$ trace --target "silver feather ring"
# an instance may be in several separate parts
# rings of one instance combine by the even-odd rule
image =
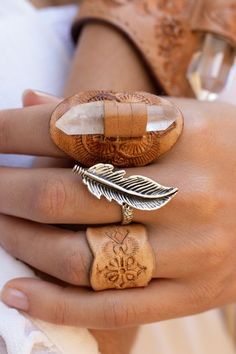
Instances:
[[[98,163],[87,169],[77,165],[74,166],[73,173],[81,175],[83,183],[87,186],[89,192],[99,199],[103,196],[110,201],[115,200],[122,208],[122,224],[129,224],[133,219],[133,209],[146,210],[155,210],[160,208],[167,204],[175,195],[178,191],[178,189],[173,187],[165,187],[145,176],[137,175],[133,175],[126,178],[126,171],[121,169],[115,169],[113,165],[109,164]]]

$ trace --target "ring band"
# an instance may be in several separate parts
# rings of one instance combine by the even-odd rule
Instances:
[[[133,224],[128,226],[112,225],[94,228],[89,227],[86,231],[87,240],[94,256],[94,260],[90,272],[90,281],[91,285],[94,290],[117,289],[121,289],[137,287],[143,287],[147,286],[153,275],[155,260],[152,248],[148,241],[146,228],[140,224]]]
[[[130,224],[132,222],[133,218],[133,207],[132,207],[129,205],[125,203],[123,203],[121,207],[122,209],[122,220],[121,224],[124,225]]]
[[[125,225],[131,223],[133,219],[133,208],[141,210],[156,210],[167,204],[176,194],[179,190],[176,188],[163,186],[147,177],[139,175],[135,175],[125,178],[126,170],[114,169],[114,165],[100,163],[95,165],[94,165],[87,169],[78,165],[74,165],[73,172],[81,176],[83,182],[87,187],[90,193],[97,197],[99,199],[103,196],[109,201],[115,200],[122,208],[122,224]]]

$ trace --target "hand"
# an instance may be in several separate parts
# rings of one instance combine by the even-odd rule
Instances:
[[[0,244],[15,257],[71,285],[61,286],[35,279],[16,279],[9,282],[2,293],[3,301],[32,315],[55,323],[82,326],[92,328],[114,328],[152,322],[199,312],[231,302],[236,299],[236,259],[234,250],[236,245],[235,228],[235,186],[236,168],[234,152],[236,147],[234,136],[236,125],[235,116],[235,107],[218,103],[211,104],[185,100],[175,100],[184,113],[185,119],[185,129],[182,137],[172,152],[154,164],[147,167],[127,170],[128,174],[143,174],[165,185],[177,186],[180,190],[176,198],[163,209],[151,212],[135,211],[135,221],[146,225],[156,258],[156,267],[153,280],[146,289],[112,290],[94,293],[89,287],[89,273],[92,257],[86,241],[84,232],[74,232],[40,224],[94,224],[119,222],[121,218],[119,206],[104,199],[98,200],[89,194],[79,178],[66,169],[40,169],[34,170],[1,168],[0,173],[0,227],[1,231]],[[0,151],[4,153],[24,153],[63,157],[63,153],[56,148],[51,141],[48,132],[48,122],[54,105],[46,105],[42,107],[37,106],[26,109],[1,112],[0,117],[1,132]]]

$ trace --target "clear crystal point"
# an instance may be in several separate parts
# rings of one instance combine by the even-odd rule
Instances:
[[[67,111],[58,119],[56,123],[56,127],[63,132],[68,135],[75,135],[98,134],[104,134],[104,119],[105,115],[104,108],[104,102],[100,101],[96,102],[92,102],[80,104],[76,105],[72,107]],[[171,105],[147,105],[147,114],[148,118],[147,123],[147,131],[157,131],[162,132],[168,129],[179,117],[179,112],[175,106]]]
[[[235,50],[229,43],[213,34],[206,34],[203,44],[202,49],[194,54],[190,63],[187,74],[188,80],[195,94],[197,99],[212,101],[217,99],[219,95],[228,84],[232,75],[233,70],[232,69],[235,63]]]

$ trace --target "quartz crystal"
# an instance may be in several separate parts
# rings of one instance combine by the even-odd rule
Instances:
[[[76,135],[99,134],[104,134],[104,102],[93,102],[80,104],[76,105],[71,108],[63,115],[58,119],[56,123],[56,127],[66,134],[69,135]],[[147,113],[148,117],[147,126],[147,131],[164,131],[168,129],[178,118],[180,113],[174,106],[170,105],[147,105]]]
[[[202,49],[194,54],[188,69],[187,77],[197,99],[212,101],[217,99],[219,95],[229,82],[235,67],[235,50],[229,43],[213,34],[206,34],[203,44]]]

